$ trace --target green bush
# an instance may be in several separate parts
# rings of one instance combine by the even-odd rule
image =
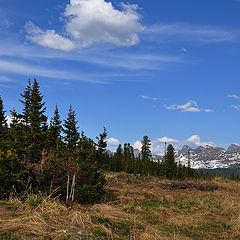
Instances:
[[[28,178],[29,173],[28,172],[22,165],[20,160],[16,154],[15,150],[12,149],[9,145],[7,141],[3,140],[0,143],[1,148],[0,153],[0,197],[1,199],[8,198],[11,193],[11,192],[16,191],[16,193],[19,193],[24,190],[24,183]]]
[[[85,185],[76,188],[76,196],[75,198],[78,202],[83,203],[89,203],[91,204],[99,200],[100,200],[101,196],[102,196],[103,192],[101,185],[101,183],[94,185]]]

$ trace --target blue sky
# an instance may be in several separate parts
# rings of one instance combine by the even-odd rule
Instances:
[[[148,135],[153,143],[153,152],[162,152],[164,141],[172,142],[179,149],[184,143],[196,147],[203,144],[225,147],[232,143],[240,143],[240,32],[240,0],[204,0],[200,1],[184,0],[155,0],[106,1],[102,0],[66,0],[60,1],[0,0],[0,94],[7,110],[14,109],[21,112],[21,105],[18,100],[30,77],[38,80],[47,105],[47,115],[51,117],[56,104],[58,104],[62,118],[66,118],[69,105],[71,103],[77,114],[80,130],[84,130],[87,135],[93,138],[106,126],[109,134],[109,146],[112,150],[119,143],[129,142],[137,147],[143,136]]]

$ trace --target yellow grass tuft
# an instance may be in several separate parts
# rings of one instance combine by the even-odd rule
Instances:
[[[0,239],[86,239],[120,239],[138,240],[173,239],[179,240],[194,239],[217,239],[240,239],[240,183],[236,182],[228,181],[218,178],[211,181],[191,181],[183,182],[162,180],[151,177],[139,177],[122,173],[112,173],[108,175],[108,188],[117,192],[117,201],[106,203],[101,203],[90,206],[75,204],[71,207],[67,207],[56,199],[52,199],[49,197],[29,196],[28,200],[24,203],[15,198],[11,198],[7,201],[0,202]],[[176,187],[187,186],[190,188],[182,189],[176,189]],[[212,186],[218,190],[211,191]],[[207,187],[202,189],[203,186]]]

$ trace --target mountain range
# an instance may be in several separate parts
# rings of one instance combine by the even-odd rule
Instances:
[[[240,166],[240,146],[233,144],[228,147],[227,150],[223,148],[208,146],[210,145],[200,146],[194,149],[186,145],[180,150],[175,152],[175,158],[176,162],[180,163],[187,166],[189,159],[192,168],[197,169],[207,169],[230,168],[235,168]],[[152,157],[153,160],[162,160],[164,156],[153,154]],[[138,156],[140,153],[140,151],[136,149],[134,151],[135,156]]]

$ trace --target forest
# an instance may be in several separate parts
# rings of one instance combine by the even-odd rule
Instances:
[[[3,99],[0,96],[0,198],[4,199],[13,194],[24,199],[28,194],[41,192],[42,193],[57,195],[62,200],[68,202],[93,203],[101,200],[102,196],[106,193],[104,189],[106,182],[105,173],[109,171],[118,172],[125,172],[131,174],[142,176],[154,176],[166,179],[176,179],[197,178],[210,177],[202,172],[197,172],[190,167],[190,160],[187,166],[175,162],[173,145],[169,144],[162,160],[153,161],[151,157],[151,142],[147,135],[143,137],[141,154],[135,157],[133,148],[128,142],[123,145],[119,145],[115,153],[110,153],[107,150],[107,130],[103,126],[103,132],[94,140],[86,136],[83,130],[80,132],[76,118],[76,114],[71,105],[69,107],[67,119],[62,121],[57,104],[51,120],[46,115],[46,104],[38,82],[35,78],[33,82],[29,80],[27,86],[20,95],[20,102],[22,105],[22,111],[18,113],[15,109],[10,109],[11,115],[11,124],[7,124],[6,112]]]

